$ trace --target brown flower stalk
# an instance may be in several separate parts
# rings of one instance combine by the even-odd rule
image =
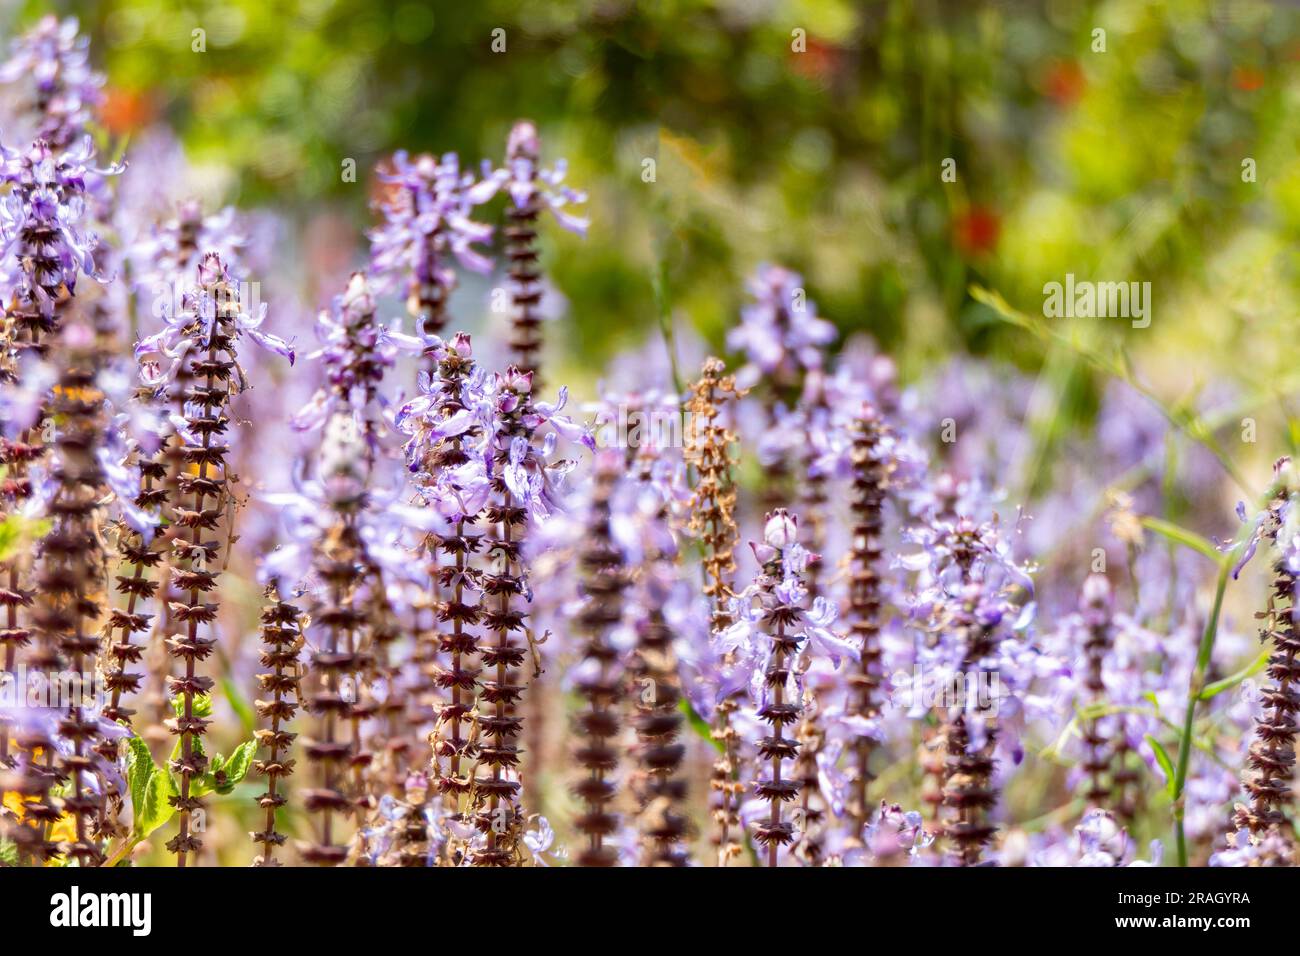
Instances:
[[[509,345],[512,364],[524,372],[533,374],[533,389],[538,390],[541,384],[538,369],[542,345],[540,305],[542,298],[541,273],[538,266],[537,223],[541,210],[541,201],[536,189],[519,192],[524,197],[522,205],[511,192],[506,209],[507,223],[504,234],[511,304]],[[540,144],[536,125],[526,120],[515,124],[508,138],[506,159],[507,169],[519,169],[533,182],[537,178]]]
[[[132,574],[116,574],[117,590],[128,595],[126,607],[113,607],[104,630],[104,685],[110,699],[104,704],[103,717],[129,727],[136,711],[122,703],[123,693],[137,693],[143,674],[130,672],[132,665],[140,662],[145,646],[132,643],[132,634],[146,631],[153,615],[137,610],[140,598],[151,601],[159,585],[148,577],[146,569],[153,569],[163,557],[144,537],[123,525],[119,527],[116,547],[119,571],[130,567]],[[99,820],[100,836],[111,839],[126,836],[126,831],[120,820],[126,797],[112,782],[106,782],[105,809]],[[95,749],[105,761],[111,763],[118,758],[119,742],[114,739],[102,739]],[[121,633],[115,642],[112,631],[119,629]]]
[[[610,776],[618,767],[618,752],[613,743],[619,732],[619,719],[615,704],[621,689],[617,650],[609,640],[610,632],[622,620],[623,593],[628,583],[622,553],[612,539],[610,524],[610,499],[623,463],[615,452],[600,456],[597,462],[584,543],[578,562],[582,570],[583,605],[574,622],[584,638],[581,664],[574,685],[586,704],[577,719],[576,731],[582,739],[573,756],[586,773],[573,788],[584,806],[574,825],[587,839],[574,861],[580,866],[605,867],[617,865],[618,851],[604,842],[617,829],[619,818],[609,809],[618,792]]]
[[[119,568],[130,573],[116,575],[116,590],[126,597],[126,607],[112,609],[106,633],[108,654],[112,661],[107,669],[106,686],[111,696],[104,713],[105,718],[130,725],[135,711],[122,703],[123,694],[137,694],[143,675],[130,673],[129,667],[140,662],[145,648],[132,642],[133,635],[145,633],[154,615],[140,611],[141,604],[154,601],[160,584],[149,573],[162,562],[163,556],[153,540],[123,524],[119,528],[118,546]],[[166,491],[158,487],[166,472],[166,464],[158,457],[140,461],[141,488],[133,503],[138,509],[156,511],[166,500]]]
[[[4,620],[0,632],[0,680],[15,680],[19,651],[31,643],[32,632],[21,617],[32,604],[32,592],[27,585],[24,555],[21,548],[0,566],[0,603],[4,610]],[[5,512],[0,514],[0,521],[20,512],[31,491],[28,468],[43,453],[43,447],[34,441],[29,429],[15,442],[0,437],[0,465],[4,470],[4,477],[0,481],[0,500],[4,502]],[[5,714],[0,714],[0,770],[13,766],[13,759],[9,752],[11,719]]]
[[[540,167],[541,144],[537,126],[527,119],[515,122],[507,138],[505,165],[493,175],[506,194],[503,231],[510,327],[508,338],[509,364],[530,377],[532,393],[539,394],[543,381],[540,371],[543,345],[542,326],[543,281],[538,244],[538,224],[542,211],[548,208],[565,227],[573,229],[577,221],[557,208],[570,201],[581,202],[585,198],[558,184],[555,173],[562,175],[563,165],[547,172]],[[528,747],[521,754],[521,777],[539,778],[543,768],[543,746],[549,736],[547,723],[549,686],[539,683],[532,688],[525,702]],[[547,790],[532,786],[525,794],[530,812],[541,814]]]
[[[996,725],[985,727],[982,743],[977,747],[972,740],[967,723],[966,708],[962,707],[959,713],[949,718],[943,736],[946,752],[943,804],[952,816],[943,828],[943,835],[952,841],[958,862],[963,866],[977,865],[981,861],[983,848],[997,831],[987,816],[998,800],[998,790],[993,780]],[[1002,634],[997,627],[984,625],[976,619],[977,585],[968,585],[948,624],[961,636],[965,650],[961,672],[965,677],[968,691],[972,675],[985,687],[996,671],[987,662],[995,653]]]
[[[383,791],[397,798],[403,797],[411,745],[403,720],[406,710],[406,686],[393,649],[404,634],[399,617],[388,596],[382,570],[370,561],[366,570],[368,582],[365,604],[367,609],[366,641],[361,645],[367,653],[368,666],[363,689],[372,684],[385,688],[381,697],[366,693],[364,715],[374,718],[374,728],[365,746],[380,759],[371,765],[366,780],[368,797],[372,807],[377,804],[376,794]]]
[[[759,758],[770,762],[768,776],[758,778],[754,785],[755,795],[769,803],[769,816],[755,825],[754,838],[767,852],[767,866],[777,867],[780,846],[791,844],[795,837],[793,824],[782,817],[782,805],[798,798],[801,788],[799,780],[783,778],[784,761],[797,759],[800,743],[786,735],[787,728],[799,721],[802,713],[801,703],[786,698],[787,689],[803,637],[796,629],[803,618],[803,609],[782,599],[777,588],[785,576],[785,552],[797,541],[797,519],[783,508],[766,515],[763,548],[758,551],[763,566],[755,585],[755,593],[762,610],[762,624],[771,647],[764,675],[765,694],[757,709],[757,719],[769,725],[770,731],[759,743]]]
[[[0,386],[9,388],[17,386],[26,354],[40,359],[48,352],[48,338],[55,332],[57,316],[69,299],[59,288],[47,290],[56,302],[56,313],[45,317],[34,299],[25,300],[15,294],[5,308],[3,334],[0,338]],[[0,604],[4,609],[4,623],[0,630],[0,646],[2,650],[0,680],[14,680],[19,651],[31,643],[33,631],[21,621],[21,615],[32,606],[33,594],[30,586],[31,562],[22,548],[0,566]],[[43,409],[32,426],[22,431],[16,441],[0,436],[0,466],[5,471],[0,481],[0,496],[5,512],[0,519],[19,513],[31,495],[30,469],[47,453],[42,437],[47,409]],[[0,713],[0,770],[15,765],[9,751],[11,719]],[[57,264],[37,256],[32,263],[37,275],[58,275]]]
[[[441,589],[437,585],[436,545],[430,536],[420,554],[428,561],[428,576],[432,586],[422,592],[411,604],[413,645],[409,660],[409,675],[405,680],[402,697],[405,712],[398,717],[409,728],[434,728],[425,734],[433,754],[437,752],[439,729],[436,725],[442,705],[436,674],[441,670],[437,613],[442,603]],[[414,771],[404,783],[404,803],[409,808],[396,832],[393,849],[398,865],[405,867],[423,867],[428,865],[429,825],[423,813],[428,804],[430,788],[437,781]],[[436,555],[429,561],[431,551]],[[411,751],[416,745],[410,741]]]
[[[227,411],[234,388],[235,350],[239,331],[235,321],[241,310],[237,288],[218,255],[205,254],[198,268],[198,285],[190,331],[198,345],[183,360],[189,379],[183,393],[185,422],[191,437],[178,452],[186,467],[177,477],[175,499],[169,502],[171,524],[179,530],[172,544],[173,565],[171,583],[179,593],[170,601],[174,630],[165,642],[180,674],[167,679],[170,696],[181,699],[181,714],[166,721],[167,730],[179,739],[180,753],[169,765],[179,779],[179,794],[169,799],[179,816],[178,833],[166,846],[177,856],[177,867],[185,867],[190,854],[198,852],[204,844],[194,823],[196,811],[202,811],[202,801],[192,793],[192,783],[206,771],[208,760],[198,743],[210,722],[195,713],[195,698],[210,691],[214,680],[198,673],[197,666],[211,654],[217,639],[199,634],[202,627],[212,628],[220,603],[206,600],[216,590],[221,541],[203,539],[204,532],[216,531],[231,497],[225,459],[229,449],[223,440],[229,424]],[[207,330],[201,312],[211,309],[212,324]]]
[[[0,774],[0,791],[17,794],[22,801],[22,816],[7,827],[6,836],[14,842],[20,862],[43,863],[58,856],[61,848],[50,839],[50,830],[63,814],[51,791],[60,780],[61,771],[54,761],[57,750],[55,727],[44,721],[26,721],[11,730],[18,747],[18,754],[11,759],[12,767]],[[27,666],[52,675],[64,669],[65,664],[56,634],[34,627],[36,641],[27,657]]]
[[[510,462],[511,446],[517,437],[530,442],[532,433],[524,418],[531,409],[531,378],[511,366],[503,378],[498,403],[500,416],[493,450],[492,499],[483,516],[490,528],[485,552],[493,571],[481,574],[482,598],[480,614],[483,630],[496,635],[495,643],[479,645],[483,673],[493,675],[482,680],[477,718],[479,764],[488,768],[474,780],[475,826],[484,836],[484,845],[474,850],[470,861],[477,866],[505,866],[515,864],[522,825],[518,802],[521,785],[516,775],[520,755],[517,742],[523,722],[516,709],[524,690],[519,672],[528,651],[513,636],[526,633],[526,614],[515,602],[526,598],[521,552],[526,513],[506,483],[505,470]]]
[[[402,636],[396,614],[389,601],[383,571],[363,548],[357,547],[357,577],[348,581],[349,592],[365,623],[356,634],[348,634],[349,650],[356,652],[354,672],[347,676],[345,688],[351,697],[347,718],[353,744],[350,760],[352,796],[359,822],[378,809],[381,791],[402,797],[406,758],[410,744],[398,727],[397,716],[405,710],[404,689],[391,657],[391,646]],[[321,321],[337,329],[338,334],[326,352],[327,382],[308,407],[334,408],[335,441],[343,441],[357,461],[345,465],[337,480],[343,487],[347,520],[356,522],[365,507],[364,493],[373,474],[384,431],[378,405],[379,388],[392,359],[384,355],[375,298],[365,273],[353,272],[344,291]],[[372,690],[381,685],[387,689],[381,701]],[[354,511],[353,498],[361,499]]]
[[[823,830],[827,812],[825,799],[821,792],[817,757],[824,745],[824,736],[819,722],[820,704],[816,689],[810,682],[805,688],[802,700],[802,718],[794,734],[799,744],[799,753],[791,772],[792,778],[800,785],[800,831],[795,854],[808,866],[820,866],[824,863]]]
[[[806,375],[802,402],[804,433],[804,449],[799,478],[799,506],[802,519],[800,541],[810,554],[804,577],[809,603],[821,595],[822,552],[825,544],[824,518],[827,501],[826,477],[817,463],[823,449],[814,439],[830,412],[826,399],[824,373],[819,369],[810,369]],[[801,811],[802,823],[798,852],[805,863],[816,867],[823,862],[822,831],[827,812],[826,800],[821,792],[817,758],[825,739],[818,719],[821,712],[815,678],[805,682],[803,716],[796,732],[800,745],[799,755],[792,772],[801,787]],[[807,674],[812,665],[811,652],[805,647],[796,666],[799,674]]]
[[[181,288],[202,264],[198,245],[206,236],[202,204],[193,198],[178,203],[176,217],[157,226],[157,258],[158,282],[173,288]],[[178,625],[174,617],[173,600],[162,600],[154,633],[160,636],[160,644],[149,650],[145,659],[150,681],[143,699],[149,707],[147,735],[164,723],[170,714],[167,689],[172,673],[173,656],[168,651],[166,640]],[[173,430],[152,460],[161,467],[163,474],[155,477],[158,503],[166,516],[180,503],[180,478],[189,470],[184,439]],[[184,361],[179,364],[170,380],[159,384],[147,398],[184,416],[186,395],[194,383],[191,362]],[[164,559],[157,565],[155,591],[171,596],[176,569],[173,564],[177,551],[177,542],[184,529],[168,524],[162,529],[159,547]]]
[[[921,799],[929,809],[929,819],[938,825],[942,821],[944,800],[943,791],[947,776],[947,739],[948,722],[946,716],[936,724],[925,727],[917,752],[917,762],[922,771]],[[956,524],[959,520],[956,510],[961,485],[950,472],[941,472],[934,480],[934,493],[936,500],[935,521]],[[973,555],[965,554],[959,560],[964,580],[968,574]],[[932,648],[938,639],[937,633],[927,636]],[[942,827],[937,825],[936,833],[942,835]]]
[[[152,533],[147,536],[122,520],[118,523],[116,548],[118,560],[115,590],[126,598],[125,606],[112,607],[104,630],[105,688],[109,696],[102,713],[106,719],[131,727],[136,711],[123,702],[124,695],[136,695],[144,675],[132,672],[132,667],[140,663],[146,646],[133,642],[133,636],[147,632],[154,615],[141,609],[155,600],[160,584],[153,574],[164,558]],[[161,483],[166,474],[166,465],[160,448],[158,454],[138,461],[142,484],[132,503],[136,509],[157,513],[167,498]],[[125,796],[110,784],[106,796],[107,809],[101,822],[104,836],[119,837],[125,834],[119,820]],[[105,739],[98,747],[99,756],[110,763],[117,759],[118,741]],[[136,396],[138,401],[152,401],[152,390],[140,389]]]
[[[920,797],[927,810],[927,819],[936,825],[936,830],[941,834],[944,802],[943,790],[946,777],[947,756],[946,723],[942,722],[937,726],[925,728],[922,739],[916,747],[917,764],[922,774]]]
[[[478,602],[469,599],[481,585],[481,572],[470,564],[481,545],[480,537],[466,533],[480,521],[480,514],[457,513],[453,533],[438,537],[437,546],[450,562],[437,569],[439,587],[446,598],[437,608],[438,621],[445,626],[438,635],[439,648],[449,664],[434,671],[437,684],[449,697],[439,711],[434,755],[439,769],[438,785],[452,821],[464,820],[464,801],[475,784],[469,767],[477,748],[470,734],[469,719],[474,706],[481,670],[475,663],[479,653],[478,638],[474,631],[483,616]],[[464,382],[474,369],[469,337],[461,334],[443,351],[439,363],[440,400],[437,410],[444,420],[466,410],[462,398]],[[434,474],[463,466],[469,459],[469,446],[482,431],[476,424],[461,433],[441,440],[432,451],[430,469]]]
[[[724,375],[726,365],[718,358],[709,358],[703,365],[701,378],[693,385],[685,407],[690,418],[684,455],[695,473],[695,485],[688,506],[690,531],[703,543],[704,592],[711,604],[711,629],[716,635],[733,623],[727,602],[734,597],[732,578],[735,568],[734,553],[738,536],[735,518],[736,492],[732,471],[736,462],[733,451],[738,438],[721,420],[725,410],[740,398],[733,376]],[[713,795],[714,842],[718,848],[718,864],[723,867],[743,852],[737,837],[740,832],[739,808],[743,785],[740,781],[738,734],[732,726],[731,717],[739,705],[735,696],[718,703],[710,736],[723,747],[711,770],[710,788]]]
[[[99,642],[95,630],[102,607],[102,573],[105,560],[96,526],[104,475],[94,452],[103,439],[105,424],[104,397],[94,381],[102,357],[93,330],[73,322],[62,332],[59,353],[62,369],[47,411],[55,427],[51,461],[51,476],[58,488],[48,508],[54,526],[42,541],[35,588],[38,599],[32,620],[42,639],[40,651],[29,662],[45,672],[52,688],[66,685],[55,678],[62,665],[75,676],[72,699],[56,701],[62,714],[57,727],[58,736],[69,744],[72,752],[60,757],[56,779],[67,782],[68,792],[61,801],[63,813],[73,819],[75,839],[58,851],[83,866],[97,865],[103,857],[95,835],[103,809],[102,786],[92,781],[101,776],[95,747],[100,731],[96,718],[86,708],[95,686],[94,672]]]
[[[1106,695],[1104,672],[1106,659],[1114,643],[1114,626],[1112,616],[1112,594],[1108,581],[1103,575],[1093,574],[1086,580],[1080,604],[1085,632],[1083,647],[1086,664],[1084,685],[1091,697],[1090,704],[1096,706],[1104,702]],[[1087,789],[1084,795],[1090,806],[1106,810],[1112,795],[1110,777],[1112,753],[1106,733],[1105,719],[1099,715],[1081,720],[1081,736],[1086,750],[1082,767],[1087,775]]]
[[[743,393],[736,389],[734,376],[724,375],[726,365],[718,358],[709,358],[704,363],[701,377],[693,386],[685,409],[690,416],[685,457],[696,473],[695,486],[688,504],[690,518],[689,529],[699,537],[704,546],[705,594],[711,599],[715,612],[725,613],[725,600],[734,595],[730,583],[735,567],[734,555],[738,534],[735,518],[736,492],[732,470],[736,463],[732,450],[739,438],[720,420],[728,406],[733,406]]]
[[[333,520],[322,541],[315,548],[313,568],[322,586],[312,605],[311,627],[317,629],[316,650],[311,656],[312,691],[307,696],[307,709],[317,718],[316,735],[305,742],[304,751],[316,770],[316,786],[303,792],[306,811],[319,816],[314,843],[300,845],[300,853],[307,862],[321,866],[339,865],[348,857],[348,849],[336,827],[338,816],[347,817],[356,809],[347,770],[355,766],[359,745],[354,708],[357,698],[356,678],[367,666],[359,644],[367,616],[358,595],[363,584],[364,546],[358,530],[358,519],[366,501],[364,461],[355,420],[344,412],[328,420],[322,440],[320,474]],[[344,726],[352,728],[349,737],[341,737]]]
[[[249,834],[253,842],[261,845],[261,851],[254,861],[253,866],[277,866],[281,863],[274,857],[275,847],[284,844],[285,836],[276,830],[276,811],[288,801],[279,785],[282,779],[292,774],[295,762],[288,754],[297,735],[284,729],[297,713],[300,695],[298,669],[299,655],[304,643],[302,631],[303,614],[300,609],[283,601],[279,593],[279,583],[272,581],[263,592],[266,602],[260,614],[260,635],[263,645],[259,660],[265,671],[257,677],[260,690],[270,695],[270,699],[256,699],[255,706],[259,719],[268,725],[257,730],[256,739],[267,756],[254,762],[254,769],[267,778],[267,790],[256,799],[265,814],[263,830]]]
[[[18,251],[20,267],[27,278],[5,304],[0,363],[0,385],[16,386],[29,357],[44,360],[72,300],[59,257],[64,244],[54,219],[23,225]],[[21,859],[49,860],[59,849],[48,840],[49,828],[60,815],[49,794],[59,777],[54,760],[55,749],[49,730],[32,723],[15,729],[9,715],[0,715],[0,770],[8,770],[4,789],[16,792],[26,800],[22,823],[13,834]],[[4,626],[0,631],[4,668],[0,680],[15,680],[18,652],[31,643],[41,611],[33,608],[32,562],[22,551],[4,563],[0,598],[5,610]],[[20,511],[32,492],[30,471],[48,452],[44,438],[50,425],[50,399],[43,396],[34,424],[22,432],[16,442],[0,437],[0,464],[5,470],[0,485],[8,514]],[[63,666],[57,646],[59,630],[47,630],[27,663],[34,668],[52,674]],[[17,760],[8,752],[11,735],[24,753]],[[38,139],[29,156],[47,150],[49,144]],[[21,611],[32,608],[26,625],[21,619]]]
[[[675,548],[668,554],[652,533],[651,543],[635,576],[637,604],[645,616],[636,622],[636,644],[629,668],[636,705],[631,721],[638,739],[632,750],[637,769],[632,786],[640,808],[636,823],[641,839],[641,863],[648,866],[687,866],[690,857],[683,843],[690,826],[683,808],[688,784],[681,774],[685,748],[680,740],[683,718],[679,705],[682,696],[673,636],[662,612],[677,583]],[[647,444],[639,454],[641,487],[650,489],[657,450]],[[651,520],[659,530],[669,528],[667,502],[663,500]]]
[[[881,578],[883,511],[888,475],[888,466],[884,450],[885,427],[875,407],[866,404],[854,426],[853,443],[850,455],[852,471],[852,497],[850,505],[854,520],[850,555],[848,616],[850,639],[859,645],[861,654],[858,672],[849,677],[848,713],[853,717],[876,718],[881,708],[880,689],[882,681],[880,636],[882,599]],[[871,806],[867,795],[872,776],[869,764],[876,742],[866,734],[857,736],[852,745],[852,780],[847,809],[853,835],[860,836],[870,820]]]
[[[538,222],[544,203],[540,173],[540,138],[535,124],[526,119],[514,123],[507,140],[505,165],[499,173],[509,179],[503,230],[510,326],[508,338],[509,365],[530,378],[532,391],[535,395],[541,389],[542,313],[543,288],[538,245]],[[540,774],[541,745],[546,735],[545,687],[538,686],[525,702],[530,748],[519,756],[528,775]],[[540,810],[543,793],[539,787],[530,792],[530,810]]]
[[[1255,739],[1249,751],[1248,768],[1243,775],[1244,786],[1251,799],[1249,806],[1238,804],[1233,812],[1236,827],[1249,829],[1253,838],[1262,838],[1271,831],[1289,829],[1287,812],[1295,807],[1294,779],[1296,760],[1296,716],[1300,706],[1300,632],[1295,619],[1297,577],[1290,568],[1286,549],[1279,546],[1282,532],[1292,533],[1287,519],[1288,509],[1296,507],[1288,489],[1283,483],[1270,504],[1268,518],[1264,527],[1274,555],[1272,587],[1261,630],[1261,639],[1271,642],[1272,648],[1267,670],[1271,685],[1260,690],[1265,713],[1256,720]]]

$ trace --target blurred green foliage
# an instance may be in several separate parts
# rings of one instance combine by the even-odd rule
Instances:
[[[1296,231],[1300,224],[1299,12],[1293,5],[1250,2],[975,3],[964,0],[663,0],[556,0],[392,3],[360,0],[112,0],[66,4],[87,26],[113,86],[107,119],[125,129],[159,116],[179,129],[195,160],[233,169],[232,200],[308,210],[330,204],[366,224],[367,182],[344,183],[339,166],[348,157],[364,172],[396,148],[459,151],[467,162],[499,157],[511,121],[525,115],[540,123],[547,155],[569,157],[572,183],[589,189],[594,226],[589,241],[551,236],[548,260],[571,303],[574,353],[593,361],[657,328],[652,278],[660,269],[672,309],[717,345],[742,300],[741,279],[758,261],[776,260],[802,271],[823,312],[846,331],[867,330],[899,357],[907,375],[957,350],[995,351],[1034,369],[1043,365],[1043,346],[1010,329],[968,294],[972,284],[997,289],[1017,308],[1038,313],[1044,283],[1065,277],[1154,283],[1153,327],[1132,331],[1123,320],[1094,320],[1087,337],[1124,337],[1176,391],[1246,368],[1247,379],[1281,372],[1287,359],[1271,343],[1288,334],[1297,301]],[[1087,408],[1088,377],[1057,361],[1053,374],[1062,408]],[[1256,161],[1257,182],[1242,182],[1245,158]],[[657,161],[655,182],[641,179],[646,158]],[[505,30],[506,52],[492,52],[495,29]],[[947,158],[955,160],[956,182],[940,179]],[[195,29],[205,31],[206,52],[193,52]],[[30,3],[19,20],[39,14],[47,5]]]

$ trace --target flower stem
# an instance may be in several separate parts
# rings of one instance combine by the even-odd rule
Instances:
[[[1186,867],[1188,862],[1184,822],[1185,807],[1184,792],[1190,761],[1194,720],[1217,635],[1218,624],[1224,596],[1231,570],[1244,546],[1243,542],[1237,544],[1231,553],[1223,558],[1220,564],[1213,605],[1202,636],[1195,667],[1191,678],[1183,726],[1180,735],[1178,757],[1172,794],[1174,827],[1176,837],[1178,866]]]

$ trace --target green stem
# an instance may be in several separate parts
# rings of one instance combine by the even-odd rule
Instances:
[[[668,265],[666,259],[659,257],[652,275],[652,287],[658,322],[669,360],[671,374],[676,392],[679,396],[685,393],[686,387],[679,368],[675,330],[669,287]]]
[[[1206,674],[1217,636],[1217,628],[1225,592],[1232,568],[1245,542],[1238,544],[1228,556],[1221,562],[1211,614],[1207,620],[1201,640],[1195,667],[1191,678],[1184,721],[1179,742],[1178,760],[1175,772],[1172,807],[1177,845],[1178,866],[1185,868],[1188,864],[1184,820],[1185,807],[1184,792],[1189,766],[1196,708],[1200,701]]]
[[[115,850],[113,850],[105,861],[101,866],[104,868],[113,868],[119,863],[142,842],[141,839],[132,836],[120,843]]]

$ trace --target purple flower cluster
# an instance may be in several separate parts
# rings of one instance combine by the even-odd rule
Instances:
[[[105,78],[89,68],[89,39],[79,34],[79,23],[73,17],[61,21],[51,14],[40,19],[32,29],[14,40],[10,57],[0,68],[0,84],[22,86],[22,93],[18,108],[19,116],[32,120],[33,128],[28,131],[30,138],[46,140],[56,150],[61,151],[83,136],[94,110],[103,100],[102,88]]]
[[[135,139],[136,176],[95,169],[93,111],[101,90],[74,22],[42,18],[0,70],[0,110],[30,146],[0,149],[0,420],[0,635],[6,691],[21,669],[70,666],[107,677],[107,700],[0,710],[3,827],[20,863],[111,861],[168,848],[183,866],[210,860],[229,826],[206,827],[245,762],[269,779],[258,805],[259,859],[376,866],[689,865],[707,829],[720,866],[1156,866],[1169,844],[1183,861],[1235,867],[1295,863],[1295,721],[1300,709],[1300,526],[1295,475],[1287,462],[1223,556],[1211,547],[1223,482],[1179,463],[1204,455],[1126,380],[1104,385],[1094,426],[1046,436],[1033,419],[1044,380],[964,358],[913,377],[862,336],[840,343],[795,271],[763,264],[748,281],[726,361],[710,357],[686,394],[672,372],[682,358],[705,359],[705,341],[642,344],[611,363],[591,405],[557,385],[543,389],[542,220],[581,236],[589,226],[562,159],[544,166],[538,127],[524,120],[512,127],[502,165],[399,152],[382,171],[367,263],[322,310],[295,290],[323,284],[294,261],[275,213],[210,212],[170,191],[188,179],[179,145],[159,129]],[[463,332],[451,299],[463,272],[498,275],[509,296],[510,329]],[[289,846],[276,819],[287,806],[311,814],[310,842]],[[220,659],[225,698],[259,724],[255,741],[212,700]],[[402,296],[414,327],[384,313],[391,293]],[[275,310],[260,302],[254,272],[274,282]],[[1254,648],[1242,622],[1256,609],[1265,649]],[[318,345],[290,371],[314,315]],[[1268,577],[1268,592],[1248,599],[1249,570]],[[285,362],[239,351],[244,337]],[[704,772],[691,735],[713,746]],[[176,816],[169,838],[139,831],[165,822]],[[1172,524],[1204,510],[1207,528]],[[260,616],[261,647],[241,635]],[[499,236],[481,221],[495,201]],[[246,579],[268,585],[254,604]],[[296,711],[312,728],[295,740]]]
[[[537,129],[532,123],[524,121],[515,125],[508,138],[506,163],[494,170],[486,160],[480,181],[468,190],[468,199],[475,205],[484,203],[503,190],[517,209],[528,209],[536,205],[549,210],[559,224],[573,234],[584,236],[589,226],[589,219],[572,214],[566,207],[586,202],[586,194],[565,185],[567,162],[561,158],[551,167],[543,167],[539,162],[540,144]]]
[[[74,295],[78,276],[85,275],[98,278],[94,255],[98,240],[95,235],[84,231],[87,179],[96,150],[88,136],[76,146],[56,152],[46,140],[37,140],[25,151],[0,147],[0,180],[13,186],[0,202],[0,281],[23,301],[34,306],[42,320],[51,320],[61,294]],[[120,171],[121,167],[92,171],[105,176]]]
[[[437,335],[445,325],[447,300],[456,284],[455,264],[479,274],[491,271],[493,261],[476,248],[489,240],[493,229],[470,218],[474,209],[487,195],[474,189],[474,174],[462,171],[457,155],[449,153],[438,159],[427,154],[411,158],[404,150],[393,155],[393,172],[379,176],[389,193],[378,205],[385,221],[371,232],[370,272],[382,292],[404,289],[409,313],[417,319],[417,331]]]
[[[162,317],[164,326],[161,330],[145,337],[135,345],[135,354],[142,367],[142,378],[147,386],[160,386],[173,381],[188,352],[210,347],[217,329],[219,315],[227,306],[233,309],[230,319],[238,333],[246,335],[259,346],[294,362],[295,352],[292,346],[279,337],[262,330],[268,308],[267,303],[259,303],[254,315],[240,296],[231,293],[225,301],[211,289],[230,290],[234,281],[226,264],[217,253],[206,253],[198,266],[198,285],[184,294],[182,310],[165,309]]]
[[[318,428],[340,408],[346,408],[367,425],[367,441],[373,446],[376,441],[373,404],[387,402],[380,388],[386,371],[392,369],[401,353],[420,353],[426,346],[421,339],[401,333],[396,325],[386,326],[377,320],[375,299],[366,276],[359,272],[353,274],[344,293],[334,299],[331,309],[320,312],[317,323],[317,333],[323,343],[319,349],[305,356],[308,361],[319,360],[322,364],[326,381],[316,392],[309,403],[293,417],[295,427],[306,430]]]
[[[779,385],[789,385],[804,371],[822,367],[823,351],[836,337],[834,325],[817,315],[815,304],[808,298],[802,276],[778,266],[763,263],[748,281],[748,290],[754,301],[742,310],[740,321],[728,334],[728,347],[744,355],[747,364],[740,374],[741,387],[747,387],[763,376]]]

